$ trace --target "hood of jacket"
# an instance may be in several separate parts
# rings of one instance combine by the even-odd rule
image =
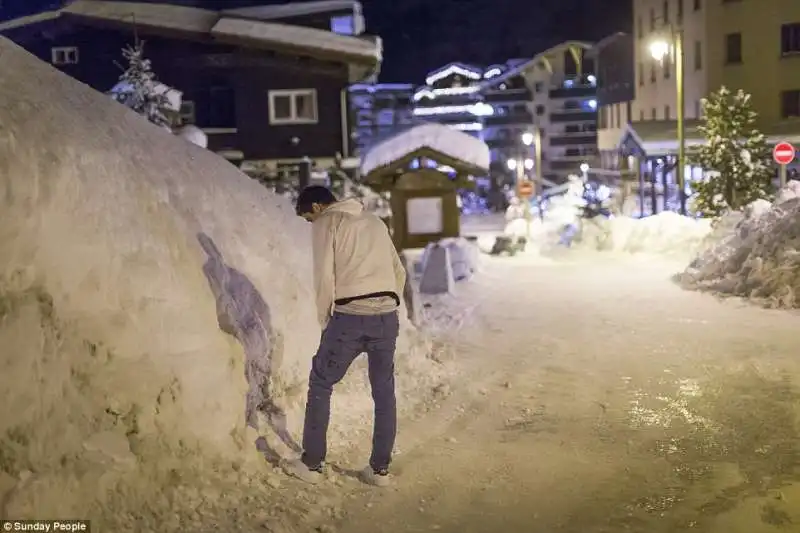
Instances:
[[[340,213],[352,215],[358,215],[362,214],[364,210],[364,206],[358,199],[352,198],[348,198],[330,205],[325,209],[324,214]]]

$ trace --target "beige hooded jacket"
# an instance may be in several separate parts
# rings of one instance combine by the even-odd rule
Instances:
[[[357,199],[346,199],[330,205],[312,223],[312,235],[316,300],[319,322],[324,330],[332,314],[336,300],[383,292],[393,292],[401,299],[404,292],[406,273],[384,222],[376,216],[364,211],[363,205]]]

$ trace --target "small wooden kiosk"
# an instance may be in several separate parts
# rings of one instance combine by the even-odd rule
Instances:
[[[443,238],[460,236],[460,210],[458,204],[458,190],[474,187],[473,176],[485,175],[488,171],[488,147],[481,141],[467,134],[439,124],[425,124],[411,129],[378,145],[365,156],[364,175],[363,182],[378,192],[389,192],[392,211],[391,227],[394,243],[399,250],[424,247]],[[447,148],[458,145],[458,151]]]

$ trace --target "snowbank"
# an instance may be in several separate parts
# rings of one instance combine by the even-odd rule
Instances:
[[[263,490],[263,461],[253,445],[256,434],[245,425],[257,423],[269,446],[284,454],[295,446],[289,433],[297,435],[309,363],[319,338],[311,288],[309,226],[295,216],[288,202],[273,195],[218,156],[182,140],[0,38],[0,181],[0,394],[0,517],[91,517],[99,530],[138,531],[201,530],[190,518],[224,500],[233,508],[242,504],[238,497],[213,498],[212,482],[232,475],[234,490]],[[349,438],[369,431],[372,409],[362,362],[335,394],[331,444],[333,453],[354,446]],[[402,399],[437,379],[437,367],[423,356],[429,343],[409,332],[407,322],[398,347],[398,393]]]
[[[656,215],[639,219],[620,216],[607,219],[599,217],[582,221],[582,232],[578,246],[603,251],[672,255],[692,255],[698,251],[711,231],[711,222],[707,220],[698,220],[671,212],[663,212]]]
[[[753,203],[741,213],[732,213],[722,218],[706,243],[706,247],[676,280],[685,288],[708,291],[751,298],[770,307],[793,308],[800,307],[800,224],[800,182],[792,181],[780,192],[774,206],[762,200]]]

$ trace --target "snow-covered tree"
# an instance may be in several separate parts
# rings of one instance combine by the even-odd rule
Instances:
[[[112,97],[119,102],[145,117],[151,122],[157,125],[169,128],[171,122],[168,117],[171,106],[168,96],[168,88],[158,82],[152,70],[151,60],[144,58],[144,48],[142,42],[138,42],[133,46],[129,46],[123,49],[123,56],[127,63],[117,85],[112,92]]]
[[[694,209],[706,217],[716,217],[729,210],[737,210],[758,199],[769,198],[772,193],[772,177],[771,152],[764,135],[756,127],[757,113],[753,110],[750,95],[741,90],[734,93],[722,86],[718,91],[701,100],[703,116],[699,129],[706,141],[692,157],[692,162],[707,171],[705,179],[694,184],[695,193]]]

